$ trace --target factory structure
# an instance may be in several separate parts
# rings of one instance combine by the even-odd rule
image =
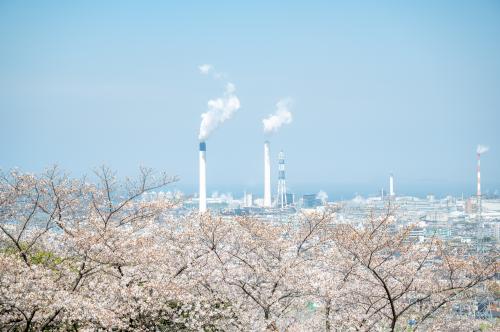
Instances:
[[[289,192],[287,184],[285,154],[282,150],[273,158],[270,141],[265,139],[263,161],[264,166],[263,179],[263,197],[259,198],[250,192],[244,192],[242,199],[234,199],[227,196],[207,198],[207,145],[205,141],[199,141],[199,194],[186,205],[193,207],[192,203],[196,202],[197,208],[200,213],[206,213],[212,206],[212,212],[220,212],[225,209],[235,214],[255,214],[259,215],[296,213],[300,209],[316,209],[332,203],[314,193],[305,193],[297,200],[295,194]],[[481,191],[481,155],[488,149],[478,149],[476,154],[477,158],[476,178],[477,182],[475,195],[467,199],[461,198],[461,209],[466,213],[473,215],[477,223],[483,223],[483,204],[484,197]],[[394,174],[390,172],[387,192],[383,188],[378,197],[373,198],[382,202],[393,202],[399,205],[409,197],[403,196],[396,196]],[[274,171],[271,166],[273,159],[277,162],[277,167]],[[429,195],[426,200],[431,201],[435,199],[433,195]],[[275,188],[272,181],[273,174],[277,175],[275,179]],[[273,196],[273,187],[277,190]],[[487,206],[491,206],[490,201]]]
[[[286,185],[285,166],[285,164],[284,153],[282,149],[279,154],[279,158],[278,165],[279,163],[278,181],[277,196],[275,201],[275,205],[279,208],[283,209],[284,208],[288,205],[287,189]],[[289,202],[293,204],[293,200]]]
[[[477,195],[477,214],[478,222],[482,223],[482,205],[481,184],[481,150],[480,152],[478,148],[477,155],[477,192],[476,197]]]
[[[291,193],[287,185],[285,153],[282,149],[273,159],[270,141],[265,139],[263,153],[263,163],[264,167],[263,178],[263,198],[257,197],[253,193],[244,191],[242,199],[235,199],[230,196],[211,197],[207,199],[207,146],[205,141],[199,142],[199,194],[186,205],[194,209],[193,202],[196,202],[199,213],[219,213],[252,215],[295,214],[298,210],[323,208],[333,203],[313,193],[303,193],[298,200],[295,194]],[[454,200],[460,204],[458,209],[474,219],[476,223],[480,224],[481,228],[485,228],[488,222],[496,218],[490,214],[483,214],[484,197],[481,191],[481,155],[488,150],[478,148],[476,176],[477,182],[475,195],[466,199]],[[365,201],[384,203],[391,202],[399,206],[407,206],[411,205],[408,201],[414,202],[416,198],[405,196],[397,196],[395,190],[395,179],[394,174],[390,173],[387,191],[382,189],[379,196],[375,196]],[[492,207],[496,205],[495,201],[488,200],[487,205],[490,212]],[[426,202],[435,202],[434,195],[427,195]],[[272,160],[278,161],[276,169],[272,169]],[[276,174],[274,187],[273,183],[273,174]],[[277,190],[273,195],[273,187]],[[356,196],[353,201],[360,200]],[[351,205],[347,202],[346,206]]]
[[[263,191],[264,193],[262,201],[256,200],[254,202],[253,194],[245,191],[242,199],[239,208],[250,209],[254,212],[277,213],[286,211],[295,213],[295,196],[288,192],[286,183],[285,164],[285,159],[283,150],[281,150],[278,156],[278,176],[276,196],[273,201],[272,191],[271,174],[271,154],[270,143],[267,139],[264,143],[264,186]],[[206,148],[206,142],[203,141],[199,143],[199,180],[198,211],[201,213],[207,213],[207,192],[206,177],[207,171]],[[216,198],[209,200],[216,205],[220,205],[220,200]],[[310,205],[308,199],[309,195],[305,195],[306,205]]]
[[[389,179],[389,196],[390,198],[394,198],[395,197],[394,186],[394,177],[392,173],[391,172]]]
[[[271,170],[270,147],[270,142],[265,140],[264,145],[264,202],[263,206],[269,209],[272,205],[271,190]]]
[[[206,142],[200,142],[199,147],[199,212],[202,213],[206,212],[207,208],[206,185]]]
[[[199,142],[199,190],[198,197],[193,200],[197,202],[197,208],[200,213],[206,213],[210,211],[216,213],[253,215],[294,214],[299,210],[310,210],[324,207],[330,204],[325,197],[320,197],[314,193],[305,193],[297,200],[296,195],[290,192],[287,185],[285,153],[282,149],[276,156],[277,166],[273,172],[271,164],[273,159],[271,151],[270,140],[264,141],[263,158],[263,164],[264,168],[263,177],[263,198],[256,197],[252,192],[244,191],[242,199],[235,199],[231,196],[227,196],[221,197],[217,196],[207,197],[207,146],[205,141]],[[382,189],[380,200],[383,202],[395,201],[399,199],[396,195],[394,187],[394,175],[390,173],[389,178],[388,195],[384,196],[384,189]],[[276,191],[274,196],[272,190],[273,186],[272,182],[272,174],[276,174]]]
[[[234,198],[230,195],[218,195],[207,198],[207,172],[206,143],[202,141],[199,145],[199,196],[187,200],[175,213],[186,214],[197,209],[202,213],[211,213],[223,215],[256,215],[266,220],[275,221],[293,219],[298,211],[311,211],[334,207],[338,209],[337,218],[341,223],[357,224],[374,211],[382,212],[387,209],[387,204],[396,205],[400,214],[397,220],[397,227],[414,226],[411,232],[411,238],[416,241],[424,241],[429,238],[436,236],[449,243],[466,244],[479,250],[489,250],[500,244],[500,197],[498,193],[485,195],[481,190],[480,173],[480,159],[477,159],[476,186],[475,194],[470,197],[458,197],[448,196],[441,198],[431,194],[424,197],[407,196],[400,194],[396,195],[395,188],[396,179],[393,173],[389,174],[388,189],[385,195],[383,189],[381,194],[367,197],[357,196],[352,199],[333,202],[321,197],[317,194],[303,194],[297,201],[294,194],[290,193],[286,180],[285,155],[282,150],[273,158],[269,142],[264,143],[264,183],[263,187],[266,199],[258,197],[249,192],[244,192],[242,199]],[[274,197],[272,191],[272,174],[276,174],[276,191]],[[277,161],[277,167],[273,170],[270,163],[273,159]]]

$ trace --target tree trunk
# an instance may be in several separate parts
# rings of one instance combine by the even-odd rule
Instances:
[[[326,301],[325,312],[325,330],[326,332],[330,332],[331,330],[331,325],[329,315],[330,315],[331,307],[331,300],[329,297]]]

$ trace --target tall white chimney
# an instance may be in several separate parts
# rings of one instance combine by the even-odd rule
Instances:
[[[390,189],[389,188],[389,193],[390,197],[394,197],[395,196],[394,187],[394,178],[392,172],[390,175],[389,183],[390,181],[389,185]]]
[[[199,212],[202,213],[206,212],[207,208],[206,197],[206,142],[200,142],[199,149]]]
[[[271,176],[270,153],[270,145],[269,141],[265,141],[264,144],[264,207],[271,207],[272,203],[271,200]]]
[[[477,197],[480,198],[481,196],[481,189],[480,165],[480,153],[477,153]]]

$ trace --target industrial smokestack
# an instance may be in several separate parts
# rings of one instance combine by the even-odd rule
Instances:
[[[206,197],[206,142],[202,141],[199,146],[199,212],[202,213],[206,212],[207,208]]]
[[[266,118],[262,120],[264,132],[266,134],[271,134],[276,131],[284,124],[288,124],[292,122],[292,115],[289,109],[291,105],[292,101],[289,97],[278,101],[276,105],[277,109],[275,113],[270,115]],[[269,141],[266,140],[264,143],[264,207],[272,207],[271,184],[271,177],[270,154],[270,146]]]
[[[269,141],[265,141],[264,144],[264,207],[271,207],[272,204],[271,199],[271,177],[270,154],[270,145]]]
[[[390,197],[394,197],[395,196],[394,187],[394,178],[392,173],[391,172],[390,177],[389,182],[390,180],[389,187],[390,185],[389,193]]]
[[[481,154],[479,153],[477,153],[477,197],[480,198],[481,196],[481,189],[480,172],[480,158]]]
[[[480,172],[480,159],[482,154],[486,153],[489,149],[489,147],[479,144],[477,147],[476,151],[477,157],[477,197],[480,198],[481,196],[481,191]]]
[[[486,153],[489,149],[489,147],[479,144],[477,147],[476,151],[477,157],[477,199],[478,211],[477,215],[479,223],[480,222],[482,222],[482,207],[481,186],[480,165],[480,159],[482,154]]]

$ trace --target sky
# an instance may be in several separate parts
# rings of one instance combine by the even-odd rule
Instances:
[[[34,173],[56,163],[76,178],[105,163],[123,176],[135,175],[140,164],[181,177],[178,187],[195,191],[198,178],[198,137],[202,113],[208,111],[207,101],[223,96],[227,81],[233,83],[241,107],[207,139],[208,190],[242,192],[246,189],[261,193],[263,178],[263,140],[270,139],[273,164],[273,184],[277,178],[277,154],[282,148],[286,155],[288,184],[293,191],[327,190],[331,196],[358,192],[372,193],[388,186],[388,174],[395,173],[396,193],[429,192],[473,194],[477,144],[489,145],[491,150],[482,156],[483,191],[500,190],[500,1],[247,1],[0,1],[0,169],[17,168]],[[293,121],[269,136],[263,133],[262,119],[275,112],[278,100],[290,98]],[[198,65],[212,64],[223,78],[200,74]]]

